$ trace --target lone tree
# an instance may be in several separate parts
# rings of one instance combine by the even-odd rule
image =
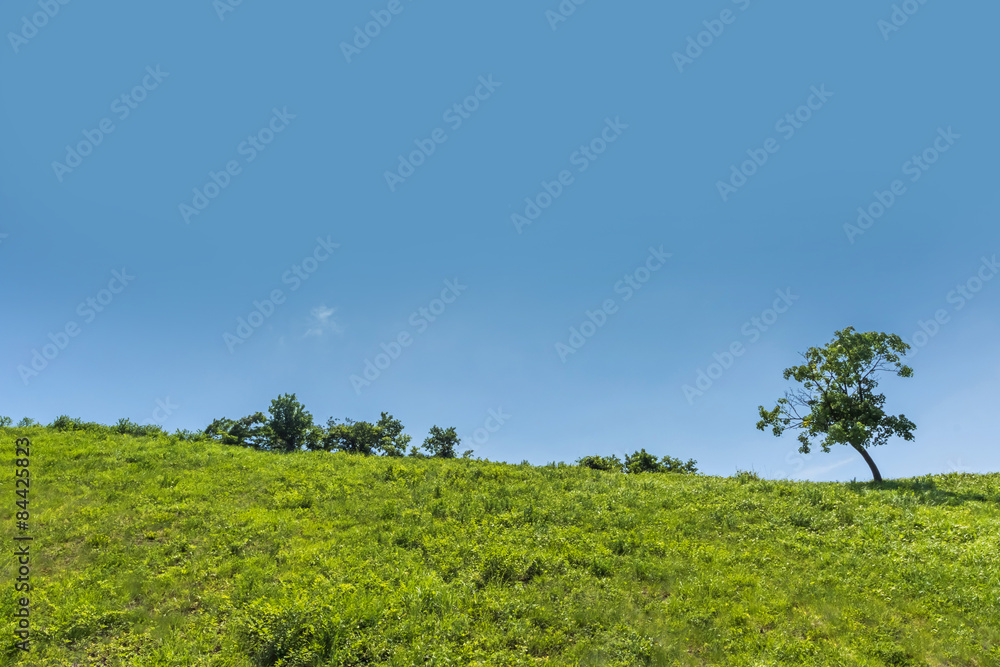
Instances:
[[[456,458],[457,448],[460,443],[460,439],[457,435],[455,427],[450,427],[444,430],[435,425],[431,427],[429,436],[423,441],[423,449],[430,452],[431,456],[439,458]]]
[[[875,482],[883,481],[879,470],[867,451],[868,447],[882,445],[894,434],[912,442],[916,425],[903,415],[891,416],[882,411],[886,396],[874,392],[877,372],[893,372],[900,377],[912,377],[913,369],[900,363],[900,357],[910,348],[898,335],[874,332],[859,333],[851,326],[835,333],[835,339],[822,348],[811,347],[803,356],[807,363],[784,370],[783,377],[803,383],[803,387],[786,393],[771,412],[759,406],[760,418],[756,428],[763,431],[770,426],[775,436],[779,436],[788,428],[803,429],[798,436],[800,453],[809,454],[811,445],[810,437],[825,436],[819,444],[827,454],[832,444],[851,445],[869,465]]]
[[[296,394],[284,394],[271,401],[269,411],[271,418],[267,423],[273,440],[271,446],[273,450],[285,452],[299,451],[304,445],[311,450],[317,447],[318,431],[314,426],[312,415],[304,409],[303,405],[296,400]]]

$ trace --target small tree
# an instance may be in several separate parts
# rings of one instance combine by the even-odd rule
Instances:
[[[909,348],[898,335],[874,332],[858,333],[850,326],[835,333],[835,338],[823,348],[812,347],[804,354],[805,364],[785,369],[782,377],[803,383],[803,387],[793,392],[787,390],[784,398],[778,399],[776,407],[769,411],[759,405],[760,421],[756,424],[759,431],[771,426],[774,436],[780,436],[787,428],[802,429],[798,437],[801,453],[809,454],[811,446],[810,437],[824,436],[820,444],[824,452],[829,452],[832,444],[849,445],[861,455],[869,466],[876,482],[883,481],[880,472],[867,451],[868,447],[882,445],[894,434],[912,442],[916,425],[901,414],[897,416],[886,415],[882,408],[886,396],[874,392],[877,382],[874,375],[879,372],[894,372],[898,377],[912,377],[913,370],[899,361]]]
[[[412,439],[411,436],[403,434],[403,426],[399,420],[394,418],[386,412],[382,412],[378,424],[376,425],[380,432],[378,445],[381,450],[386,456],[395,457],[400,457],[405,456],[407,446]]]
[[[12,418],[4,416],[0,416],[0,427],[7,427],[11,426],[12,422]]]
[[[273,400],[269,409],[270,419],[267,424],[270,429],[273,440],[270,447],[274,450],[288,452],[298,451],[303,447],[313,443],[315,433],[312,415],[306,411],[303,405],[296,400],[296,394],[284,394]]]
[[[342,423],[338,423],[337,419],[328,419],[327,431],[323,438],[323,448],[328,451],[341,451],[349,453],[367,455],[375,454],[380,444],[381,430],[371,423],[362,421],[356,422],[348,418]]]
[[[456,453],[460,440],[457,435],[455,427],[450,427],[446,429],[441,429],[435,425],[431,427],[429,435],[423,443],[423,449],[429,452],[433,457],[442,458],[456,458]]]
[[[22,428],[32,427],[35,426],[39,426],[40,424],[34,420],[28,417],[24,417],[17,423],[17,427]]]

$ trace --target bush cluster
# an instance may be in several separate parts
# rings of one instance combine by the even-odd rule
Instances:
[[[585,456],[577,461],[577,466],[603,471],[629,474],[648,473],[664,473],[671,472],[675,473],[694,474],[698,472],[696,466],[697,461],[693,459],[683,462],[679,459],[669,456],[664,456],[660,459],[649,453],[644,448],[626,456],[625,462],[621,461],[617,456],[601,456],[597,455]]]
[[[47,426],[27,417],[23,418],[16,424],[16,428],[29,428],[36,427],[45,428],[59,432],[75,432],[79,431],[101,436],[118,435],[127,435],[139,437],[150,436],[169,436],[181,440],[195,440],[208,438],[203,434],[179,429],[173,434],[168,434],[161,426],[137,424],[126,418],[121,418],[115,425],[106,425],[95,422],[85,421],[81,418],[72,418],[67,415],[60,415]],[[11,427],[13,423],[11,418],[4,416],[0,416],[0,427]]]
[[[171,435],[157,425],[139,425],[126,418],[119,419],[116,425],[107,425],[62,415],[46,426],[26,417],[16,424],[18,428],[43,427],[56,431],[84,431],[97,435],[168,436],[178,441],[213,440],[224,444],[251,448],[256,450],[287,453],[306,450],[313,451],[342,452],[370,456],[457,459],[461,441],[454,427],[443,428],[433,425],[420,448],[410,445],[412,436],[405,434],[402,422],[383,411],[377,423],[329,418],[325,426],[315,424],[313,417],[297,399],[295,393],[281,395],[271,401],[267,416],[260,411],[238,419],[217,418],[200,433],[178,429]],[[642,449],[626,456],[625,462],[614,456],[584,456],[575,465],[597,470],[630,474],[671,472],[693,474],[698,472],[694,458],[685,462],[669,456],[658,458]],[[0,427],[10,427],[13,421],[8,417],[0,416]],[[470,458],[474,450],[465,450],[461,458]]]
[[[384,411],[376,423],[330,418],[325,427],[314,424],[313,417],[297,399],[295,394],[284,394],[271,401],[268,417],[260,412],[235,420],[224,418],[216,419],[204,431],[205,435],[225,444],[248,447],[264,451],[291,452],[304,450],[333,452],[338,451],[357,454],[402,457],[407,455],[407,446],[413,438],[403,433],[403,423]],[[435,425],[421,447],[427,454],[412,445],[408,456],[417,457],[456,458],[460,440],[454,427],[443,429]],[[472,449],[462,455],[466,457],[472,456]]]

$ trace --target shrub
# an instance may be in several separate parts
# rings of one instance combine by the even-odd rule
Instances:
[[[460,440],[457,435],[455,427],[450,427],[446,429],[441,429],[435,425],[431,427],[429,436],[425,440],[422,447],[434,457],[441,458],[456,458],[456,453]]]
[[[693,458],[685,462],[669,456],[665,456],[659,460],[654,456],[642,449],[626,457],[625,472],[632,474],[651,472],[652,473],[663,473],[667,472],[691,474],[697,473],[696,462]]]
[[[179,441],[198,441],[208,439],[208,436],[203,432],[196,432],[185,429],[176,429],[176,430],[172,437]]]
[[[732,477],[742,484],[749,483],[747,482],[761,481],[760,476],[756,472],[750,471],[737,470],[736,474]]]
[[[662,472],[672,472],[692,474],[697,474],[698,471],[696,467],[697,460],[691,459],[684,463],[679,459],[668,456],[664,456],[661,460]]]
[[[204,431],[206,435],[224,444],[248,447],[260,450],[265,450],[270,446],[271,438],[270,430],[267,425],[267,421],[261,411],[235,421],[224,417],[213,421]]]
[[[578,466],[599,470],[613,472],[621,472],[630,474],[647,473],[676,473],[693,474],[697,473],[696,462],[693,458],[684,463],[679,459],[667,456],[660,459],[642,449],[626,456],[624,463],[614,455],[605,457],[596,455],[583,457],[576,462]]]
[[[121,418],[116,425],[112,427],[112,431],[119,434],[140,437],[162,435],[167,435],[159,425],[143,425],[137,424],[126,418]]]
[[[591,456],[586,456],[580,459],[576,462],[578,466],[598,470],[612,472],[624,472],[624,466],[621,460],[613,455],[606,457],[595,455]]]
[[[662,472],[662,467],[658,459],[643,448],[643,449],[626,456],[625,465],[625,472],[629,474],[636,474],[649,472],[652,473]]]
[[[8,417],[4,416],[0,416],[0,427],[9,427],[12,423],[12,419]]]
[[[83,429],[82,420],[79,418],[71,418],[67,415],[60,415],[47,427],[59,431],[74,431]]]

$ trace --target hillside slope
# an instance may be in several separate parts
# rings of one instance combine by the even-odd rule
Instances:
[[[17,592],[3,585],[4,664],[33,665],[459,665],[1000,665],[1000,475],[950,475],[872,484],[801,483],[666,474],[628,476],[564,466],[530,467],[466,460],[391,459],[320,453],[270,454],[210,443],[175,442],[168,438],[99,437],[37,429],[2,429],[4,450],[13,453],[15,436],[32,437],[30,498],[32,653],[24,656],[12,648]],[[9,483],[2,516],[5,545],[16,536],[13,485]],[[16,559],[8,555],[0,564],[5,583],[16,577]]]

